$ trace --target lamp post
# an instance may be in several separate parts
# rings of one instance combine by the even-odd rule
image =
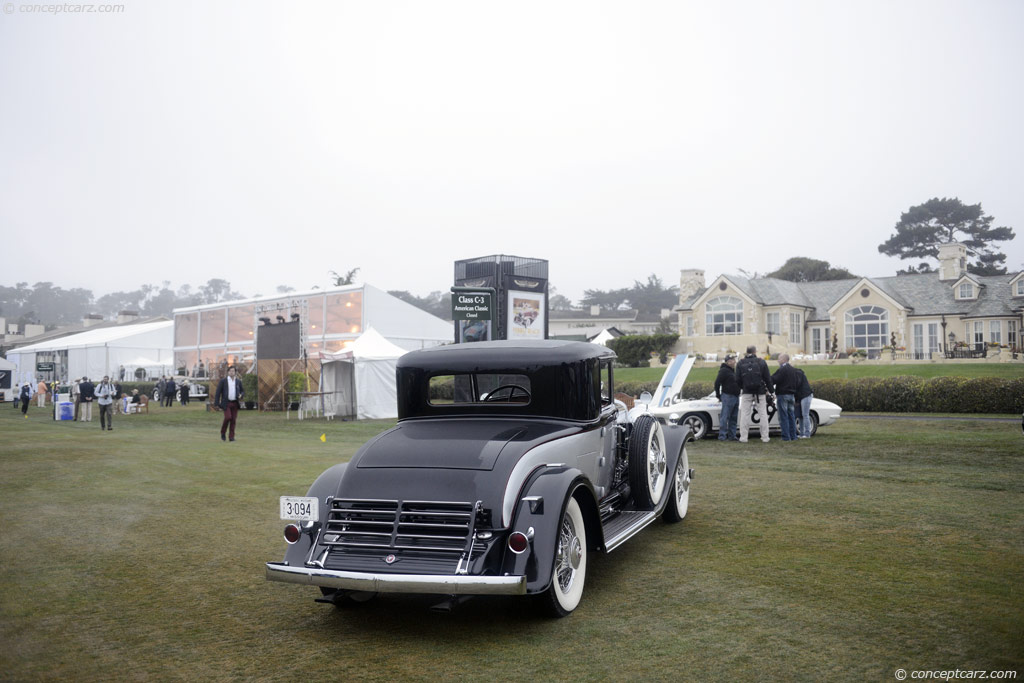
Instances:
[[[947,322],[944,315],[942,315],[941,323],[942,333],[943,349],[944,355],[948,355],[948,349],[946,345],[946,332]]]

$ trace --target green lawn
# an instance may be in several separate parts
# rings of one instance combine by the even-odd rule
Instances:
[[[1024,664],[1024,444],[1019,423],[891,419],[843,420],[808,441],[737,444],[706,441],[690,446],[691,463],[697,470],[688,518],[680,525],[656,524],[609,556],[593,556],[582,606],[567,620],[538,619],[524,599],[480,597],[449,616],[427,611],[434,600],[393,595],[348,612],[312,602],[315,589],[264,581],[263,562],[283,555],[277,496],[302,493],[315,476],[390,423],[286,422],[283,415],[241,413],[238,442],[226,445],[217,438],[219,416],[194,406],[117,419],[114,432],[101,432],[97,424],[53,423],[33,406],[26,421],[7,404],[0,406],[0,557],[0,676],[5,680],[163,680],[643,680],[892,680],[895,669],[1021,669]]]
[[[867,364],[847,365],[815,365],[794,363],[804,369],[810,381],[835,378],[848,379],[872,376],[884,377],[905,375],[927,378],[942,376],[1024,378],[1024,363],[945,363],[876,365]],[[636,381],[657,383],[664,373],[664,368],[615,368],[615,382]],[[694,368],[688,376],[688,382],[714,382],[720,365],[712,367]],[[773,372],[777,365],[776,361],[769,361],[769,367]]]

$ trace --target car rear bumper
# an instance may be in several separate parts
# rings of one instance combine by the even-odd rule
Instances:
[[[296,567],[277,562],[267,562],[266,567],[266,580],[349,590],[376,592],[442,594],[449,595],[521,595],[526,593],[526,576],[421,575],[354,572],[322,569],[315,567]]]

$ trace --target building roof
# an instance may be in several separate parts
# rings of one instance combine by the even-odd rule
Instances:
[[[971,275],[972,279],[981,286],[977,299],[956,300],[954,281],[940,281],[938,272],[874,278],[858,278],[841,280],[797,283],[771,278],[752,279],[730,275],[725,278],[761,306],[791,305],[809,309],[807,321],[829,320],[829,309],[863,280],[867,282],[909,310],[911,315],[949,315],[961,317],[995,317],[1017,315],[1024,307],[1024,298],[1013,299],[1010,283],[1018,277],[1017,273],[987,276]],[[697,292],[674,310],[692,310],[694,303],[707,292],[706,288]]]
[[[155,322],[129,324],[117,326],[94,327],[80,333],[25,345],[11,351],[17,353],[27,353],[74,348],[91,347],[113,345],[122,340],[156,331],[173,329],[174,321],[163,320]]]
[[[558,320],[590,320],[595,322],[618,321],[633,321],[637,319],[638,310],[634,309],[612,310],[601,309],[598,315],[592,315],[589,308],[582,309],[554,309],[549,312],[549,320],[553,321]]]
[[[22,349],[30,345],[34,345],[79,334],[88,331],[113,328],[121,329],[129,326],[157,322],[166,322],[170,319],[161,315],[147,318],[140,318],[119,324],[116,320],[103,321],[87,326],[82,322],[77,322],[21,340],[3,345],[9,351]]]

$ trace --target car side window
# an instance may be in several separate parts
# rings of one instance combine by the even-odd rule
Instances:
[[[612,381],[612,362],[610,361],[601,361],[599,369],[600,381],[601,403],[602,406],[610,405],[614,399],[613,393],[614,389]]]

